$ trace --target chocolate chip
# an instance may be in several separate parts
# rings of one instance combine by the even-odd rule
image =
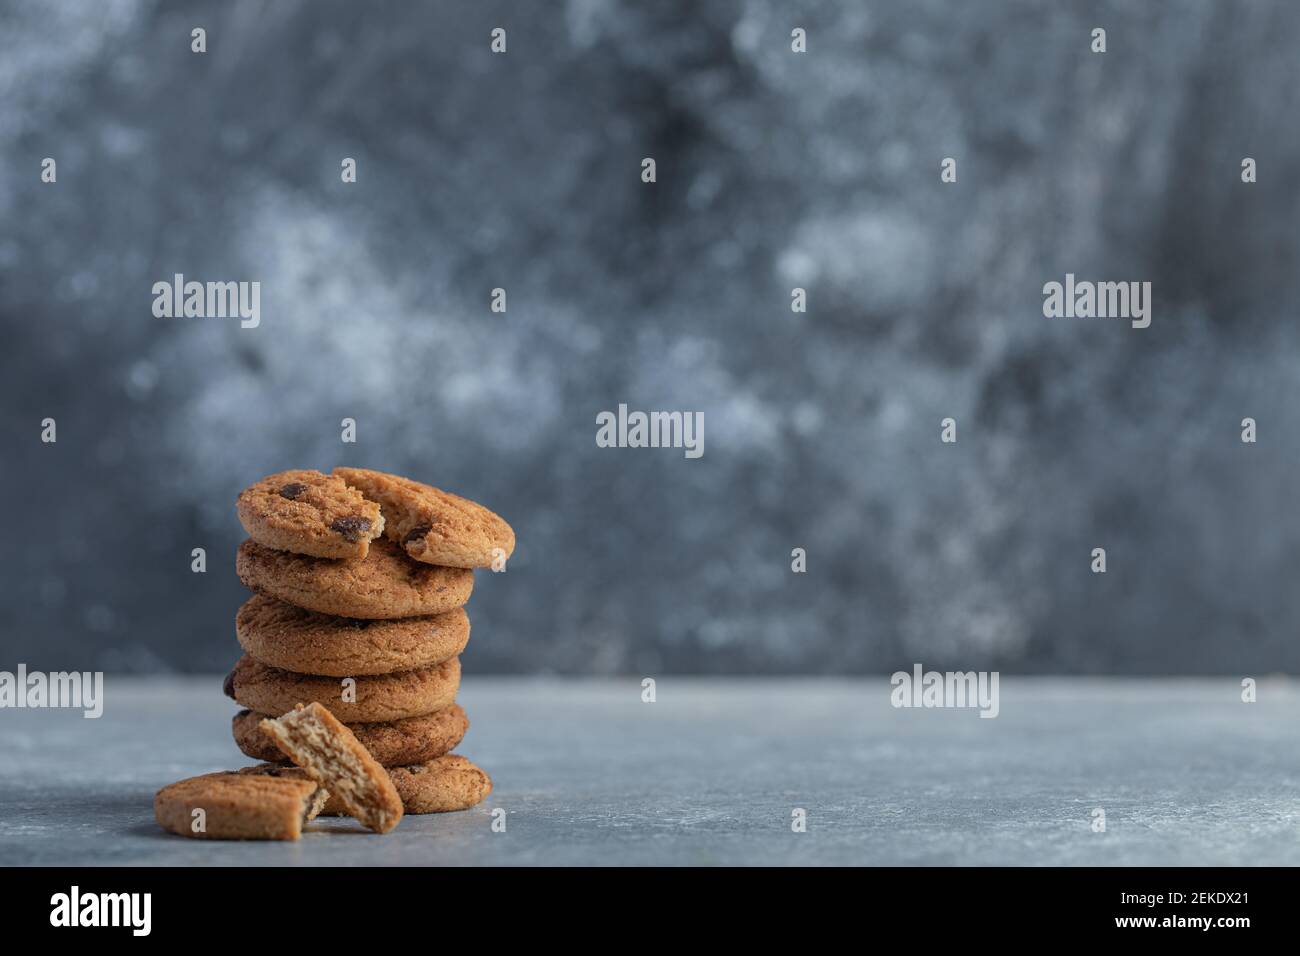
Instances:
[[[359,516],[346,516],[335,520],[330,524],[331,529],[343,535],[345,539],[351,542],[357,542],[363,533],[369,531],[371,527],[370,519]]]
[[[280,496],[290,500],[295,500],[303,494],[307,489],[307,485],[300,483],[291,483],[283,486],[279,491]]]
[[[225,676],[223,684],[223,693],[231,699],[235,699],[234,671],[233,670]]]
[[[412,529],[403,539],[403,543],[407,543],[424,538],[431,530],[431,526],[427,524],[422,524]]]

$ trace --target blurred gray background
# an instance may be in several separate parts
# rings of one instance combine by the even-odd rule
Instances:
[[[232,616],[245,595],[233,573],[238,489],[274,470],[356,464],[404,473],[483,501],[514,524],[520,544],[505,576],[479,572],[467,672],[840,674],[925,666],[1067,673],[1257,673],[1300,668],[1300,525],[1294,507],[1300,380],[1298,205],[1300,4],[1281,3],[784,2],[126,2],[5,4],[0,8],[0,287],[4,511],[2,668],[222,671],[238,656]],[[1044,319],[1041,286],[1064,275],[1154,283],[1153,325]],[[706,454],[596,448],[595,415],[618,406],[704,411]],[[260,280],[262,324],[153,318],[151,285],[178,272],[198,280]],[[938,182],[944,156],[958,158],[958,184]],[[790,548],[807,548],[808,574],[791,574]],[[508,54],[488,52],[494,26],[508,29]],[[1258,160],[1259,183],[1240,183],[1241,157]],[[808,314],[790,312],[791,287],[808,289]],[[1259,444],[1240,443],[1244,416],[1259,420]],[[340,444],[341,418],[358,420],[358,444]],[[959,443],[940,444],[939,421],[957,419]],[[44,156],[58,159],[58,184],[39,183]],[[1090,550],[1107,548],[1109,573],[1090,573]],[[207,28],[208,54],[190,53],[192,27]],[[358,159],[359,182],[340,183],[342,157]],[[191,548],[207,548],[209,572],[190,573]],[[643,156],[658,160],[658,184],[640,183]],[[789,52],[794,26],[808,30],[808,54]],[[505,316],[487,310],[495,286],[509,292]],[[1108,53],[1089,52],[1094,26],[1108,29]],[[58,444],[38,440],[45,416],[58,419]]]

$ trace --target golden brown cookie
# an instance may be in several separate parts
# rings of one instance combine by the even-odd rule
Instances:
[[[320,811],[328,796],[314,781],[277,774],[224,771],[185,779],[161,789],[155,796],[154,806],[157,822],[166,830],[186,837],[214,839],[298,840],[304,823]]]
[[[437,665],[392,674],[346,678],[305,675],[267,666],[245,654],[224,681],[224,692],[245,707],[274,717],[288,713],[299,703],[318,702],[342,720],[353,723],[395,721],[444,709],[454,703],[460,680],[460,662],[456,657]]]
[[[492,780],[483,770],[463,756],[449,754],[424,763],[411,766],[389,768],[388,772],[408,814],[442,813],[467,809],[479,803],[492,792]],[[332,797],[321,812],[323,816],[347,814],[347,808],[338,800]]]
[[[489,567],[499,555],[501,562],[509,557],[515,548],[515,535],[508,522],[476,502],[406,478],[366,469],[338,467],[332,473],[368,498],[378,502],[385,517],[385,533],[390,540],[400,543],[410,557],[427,564],[466,568]]]
[[[389,722],[348,724],[360,743],[384,766],[402,766],[425,762],[449,752],[459,744],[467,732],[469,722],[464,711],[459,705],[453,705],[430,714]],[[281,761],[286,759],[259,728],[260,721],[269,715],[243,709],[232,719],[232,734],[241,751],[248,756],[263,761]]]
[[[268,665],[300,673],[342,677],[391,673],[436,664],[461,654],[470,635],[469,619],[461,607],[434,616],[386,620],[351,619],[320,614],[257,594],[240,608],[235,619],[238,642],[250,656]]]
[[[473,586],[473,573],[469,570],[415,563],[406,557],[396,545],[383,538],[372,542],[367,558],[354,560],[333,560],[290,554],[247,540],[238,547],[236,570],[241,582],[254,591],[306,609],[337,616],[368,619],[388,619],[439,614],[466,604]]]
[[[403,817],[403,803],[388,773],[358,741],[352,732],[318,702],[300,706],[279,718],[267,718],[261,721],[261,730],[273,740],[280,750],[322,787],[326,788],[335,802],[370,829],[382,834],[392,830]]]
[[[379,506],[337,477],[310,470],[290,470],[273,474],[246,488],[239,494],[236,504],[240,522],[253,540],[270,548],[325,558],[365,558],[371,540],[383,534],[384,520]]]

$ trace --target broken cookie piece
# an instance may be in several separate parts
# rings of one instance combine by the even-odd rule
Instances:
[[[331,797],[325,788],[321,787],[300,767],[265,762],[240,769],[238,774],[264,776],[274,778],[305,781],[312,784],[316,788],[304,817],[304,823],[309,821],[322,814]]]
[[[384,518],[384,531],[388,538],[402,547],[410,558],[427,564],[463,568],[493,567],[502,571],[515,546],[515,534],[506,520],[476,502],[400,476],[359,468],[337,467],[332,473],[366,498],[380,505]]]
[[[287,757],[330,793],[346,811],[375,832],[385,833],[393,829],[404,815],[402,800],[387,772],[360,743],[352,732],[318,702],[305,706],[298,704],[294,710],[277,719],[266,718],[260,722],[261,729]]]
[[[241,771],[224,771],[185,779],[165,787],[156,794],[154,804],[156,820],[166,830],[186,837],[210,839],[298,840],[305,823],[321,811],[330,795],[313,780],[284,773],[254,772],[254,767]]]

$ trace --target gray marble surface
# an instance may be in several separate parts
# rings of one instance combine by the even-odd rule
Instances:
[[[347,819],[316,824],[294,844],[197,842],[161,833],[152,819],[153,791],[183,776],[244,765],[227,728],[234,705],[219,693],[220,678],[116,678],[108,676],[104,717],[89,721],[70,711],[0,710],[0,863],[137,865],[812,864],[1300,864],[1300,683],[1261,681],[1258,703],[1243,704],[1238,681],[1003,679],[999,717],[981,720],[974,711],[896,710],[889,705],[887,677],[847,681],[658,678],[656,703],[642,703],[639,680],[467,679],[461,697],[473,724],[461,751],[491,771],[497,788],[486,804],[465,813],[407,818],[392,835],[374,837]],[[807,833],[791,832],[791,809],[807,810]],[[1106,810],[1106,833],[1091,831],[1091,812]],[[494,808],[505,810],[506,832],[491,830]]]

